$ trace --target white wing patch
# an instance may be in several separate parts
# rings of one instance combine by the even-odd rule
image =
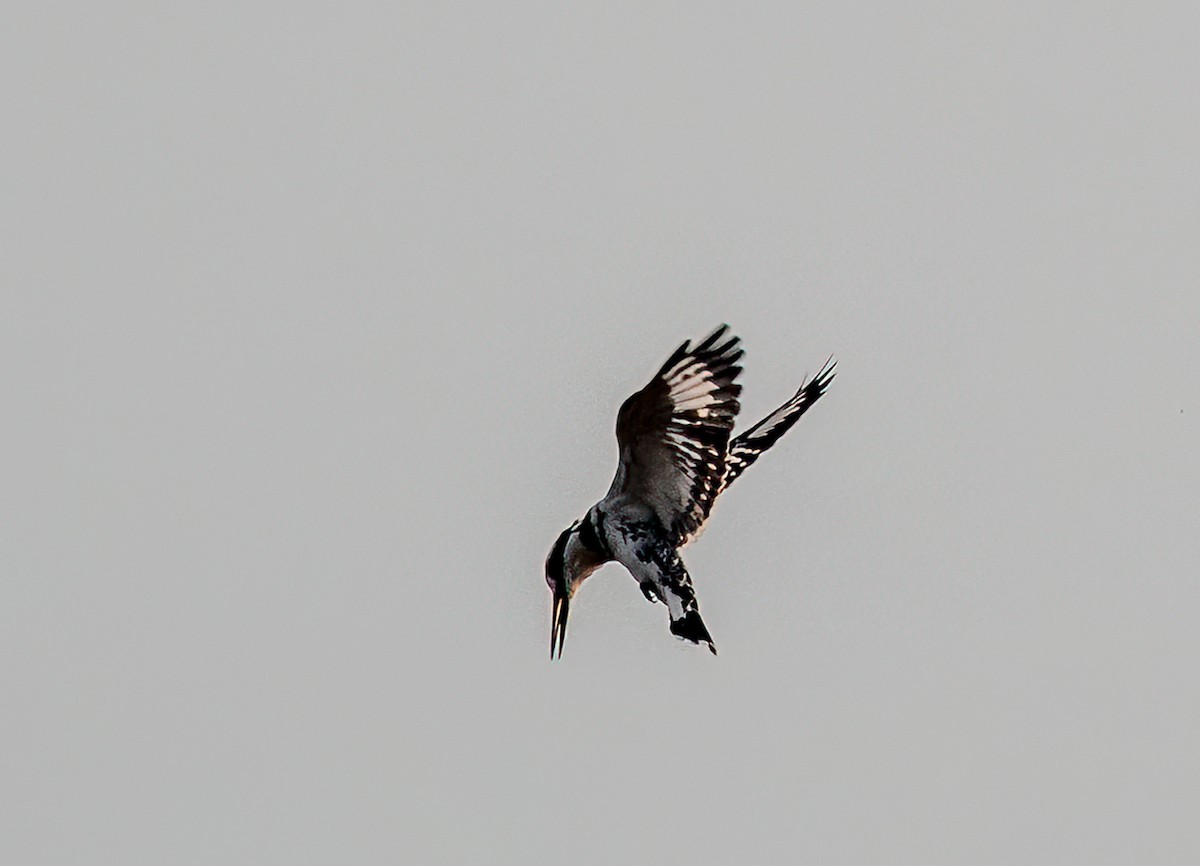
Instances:
[[[701,418],[707,418],[710,414],[708,407],[719,401],[717,394],[721,386],[713,380],[711,372],[707,367],[690,358],[678,365],[664,377],[670,389],[668,396],[676,412],[692,412]]]

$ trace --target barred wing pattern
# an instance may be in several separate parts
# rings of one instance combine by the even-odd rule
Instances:
[[[781,438],[824,393],[835,374],[836,362],[829,359],[815,377],[802,386],[793,397],[766,417],[733,439],[730,443],[726,463],[726,472],[719,490],[724,490],[765,451]]]
[[[742,368],[736,364],[742,356],[737,336],[725,339],[729,327],[724,325],[693,347],[689,341],[683,343],[643,389],[626,400],[619,411],[616,428],[621,461],[607,498],[625,497],[649,507],[675,544],[689,536],[704,522],[727,474],[725,461],[741,388],[735,381]]]

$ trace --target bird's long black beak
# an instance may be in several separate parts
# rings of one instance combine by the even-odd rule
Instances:
[[[550,653],[551,659],[555,659],[556,643],[558,656],[561,658],[563,644],[565,640],[566,629],[569,610],[570,599],[565,591],[556,590],[553,600],[552,629],[550,643]]]

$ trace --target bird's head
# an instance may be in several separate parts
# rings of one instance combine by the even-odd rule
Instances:
[[[578,587],[602,562],[581,540],[580,529],[583,521],[576,521],[559,535],[546,560],[545,567],[545,579],[552,593],[552,628],[550,644],[551,659],[555,657],[555,651],[561,657],[571,599]]]

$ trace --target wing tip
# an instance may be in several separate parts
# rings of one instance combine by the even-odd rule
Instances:
[[[836,374],[837,361],[832,354],[826,360],[816,375],[801,387],[801,391],[815,387],[817,396],[822,395],[832,381]]]

